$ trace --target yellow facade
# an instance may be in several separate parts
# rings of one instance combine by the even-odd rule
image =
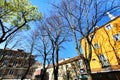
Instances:
[[[112,20],[106,24],[99,28],[94,32],[89,35],[90,37],[91,39],[92,37],[92,55],[91,64],[90,62],[91,69],[97,68],[101,68],[108,64],[111,66],[117,65],[119,64],[120,56],[120,17],[115,18],[114,20]],[[88,50],[88,46],[86,44],[86,40],[84,37],[81,41],[81,43],[82,49],[84,54],[89,53]]]

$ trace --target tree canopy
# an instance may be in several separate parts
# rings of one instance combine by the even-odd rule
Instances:
[[[33,21],[35,21],[41,19],[42,14],[38,11],[37,7],[31,4],[29,0],[0,0],[0,43],[4,42],[9,36],[15,32],[20,29],[30,29],[30,27],[28,23],[28,22]]]

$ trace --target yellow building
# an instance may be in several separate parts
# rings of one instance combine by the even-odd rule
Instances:
[[[90,63],[91,69],[105,68],[113,66],[116,66],[120,64],[120,16],[119,16],[115,18],[110,21],[101,27],[98,28],[88,36],[90,37],[88,38],[92,39],[92,58]],[[82,38],[84,39],[81,39],[81,44],[84,55],[87,51],[88,54],[88,46],[86,44],[86,38]]]

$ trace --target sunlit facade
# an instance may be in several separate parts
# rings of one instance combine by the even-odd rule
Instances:
[[[118,18],[115,18],[101,27],[98,28],[93,32],[89,35],[89,39],[92,39],[92,58],[90,63],[91,69],[101,69],[105,68],[104,69],[109,67],[110,68],[112,66],[119,66],[120,62],[120,16],[116,17]],[[88,49],[88,45],[86,40],[84,37],[81,41],[81,44],[84,55],[87,53],[89,53]]]
[[[80,69],[83,69],[79,66],[83,63],[80,63],[80,59],[81,61],[80,56],[78,56],[71,58],[63,59],[59,61],[58,77],[58,80],[77,80],[77,79],[80,74]],[[49,73],[49,80],[54,80],[53,67],[53,65],[50,65],[48,69],[47,68],[47,72]]]

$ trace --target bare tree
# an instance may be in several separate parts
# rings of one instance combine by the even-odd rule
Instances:
[[[27,58],[26,57],[24,62],[28,64],[27,70],[26,70],[21,79],[22,79],[22,80],[26,78],[26,76],[29,72],[32,67],[32,66],[35,62],[33,61],[36,61],[32,59],[36,59],[34,58],[36,57],[31,54],[35,51],[34,50],[36,43],[38,35],[36,31],[31,31],[30,35],[28,36],[27,34],[28,38],[26,36],[26,42],[27,40],[26,44],[29,44],[27,46],[29,47],[27,47],[29,51],[29,55],[28,53]],[[25,48],[24,47],[24,49],[25,49]]]
[[[42,63],[43,61],[43,66],[41,74],[39,76],[40,80],[46,80],[46,78],[47,74],[46,76],[47,69],[51,61],[51,53],[52,47],[50,43],[49,37],[48,37],[46,32],[44,28],[45,26],[44,20],[43,22],[42,22],[39,24],[37,29],[36,32],[38,32],[38,36],[37,41],[39,44],[36,44],[35,50],[36,49],[38,53],[37,52],[38,57],[42,59],[43,60]]]
[[[92,41],[95,34],[95,28],[102,20],[106,15],[106,12],[119,12],[119,7],[120,9],[119,2],[120,4],[119,0],[114,1],[114,0],[107,1],[105,0],[96,0],[98,1],[90,0],[62,0],[60,6],[55,6],[57,5],[52,4],[57,10],[60,15],[64,18],[66,22],[63,23],[68,23],[69,28],[70,28],[73,35],[73,37],[75,44],[77,53],[78,53],[83,60],[86,66],[86,68],[88,76],[88,80],[92,80],[90,64],[91,59],[92,55]],[[85,43],[87,48],[86,48],[84,52],[84,56],[83,57],[83,52],[81,52],[81,46],[80,41],[83,37],[86,41],[86,43]],[[90,37],[91,31],[92,33],[91,39]]]
[[[69,31],[63,24],[64,24],[64,23],[61,18],[57,15],[53,15],[51,16],[46,19],[46,24],[44,28],[45,29],[51,43],[52,49],[52,60],[53,66],[54,80],[58,80],[58,75],[59,63],[58,65],[59,61],[59,58],[60,50],[63,46],[61,45],[65,42],[68,41],[67,38]]]

